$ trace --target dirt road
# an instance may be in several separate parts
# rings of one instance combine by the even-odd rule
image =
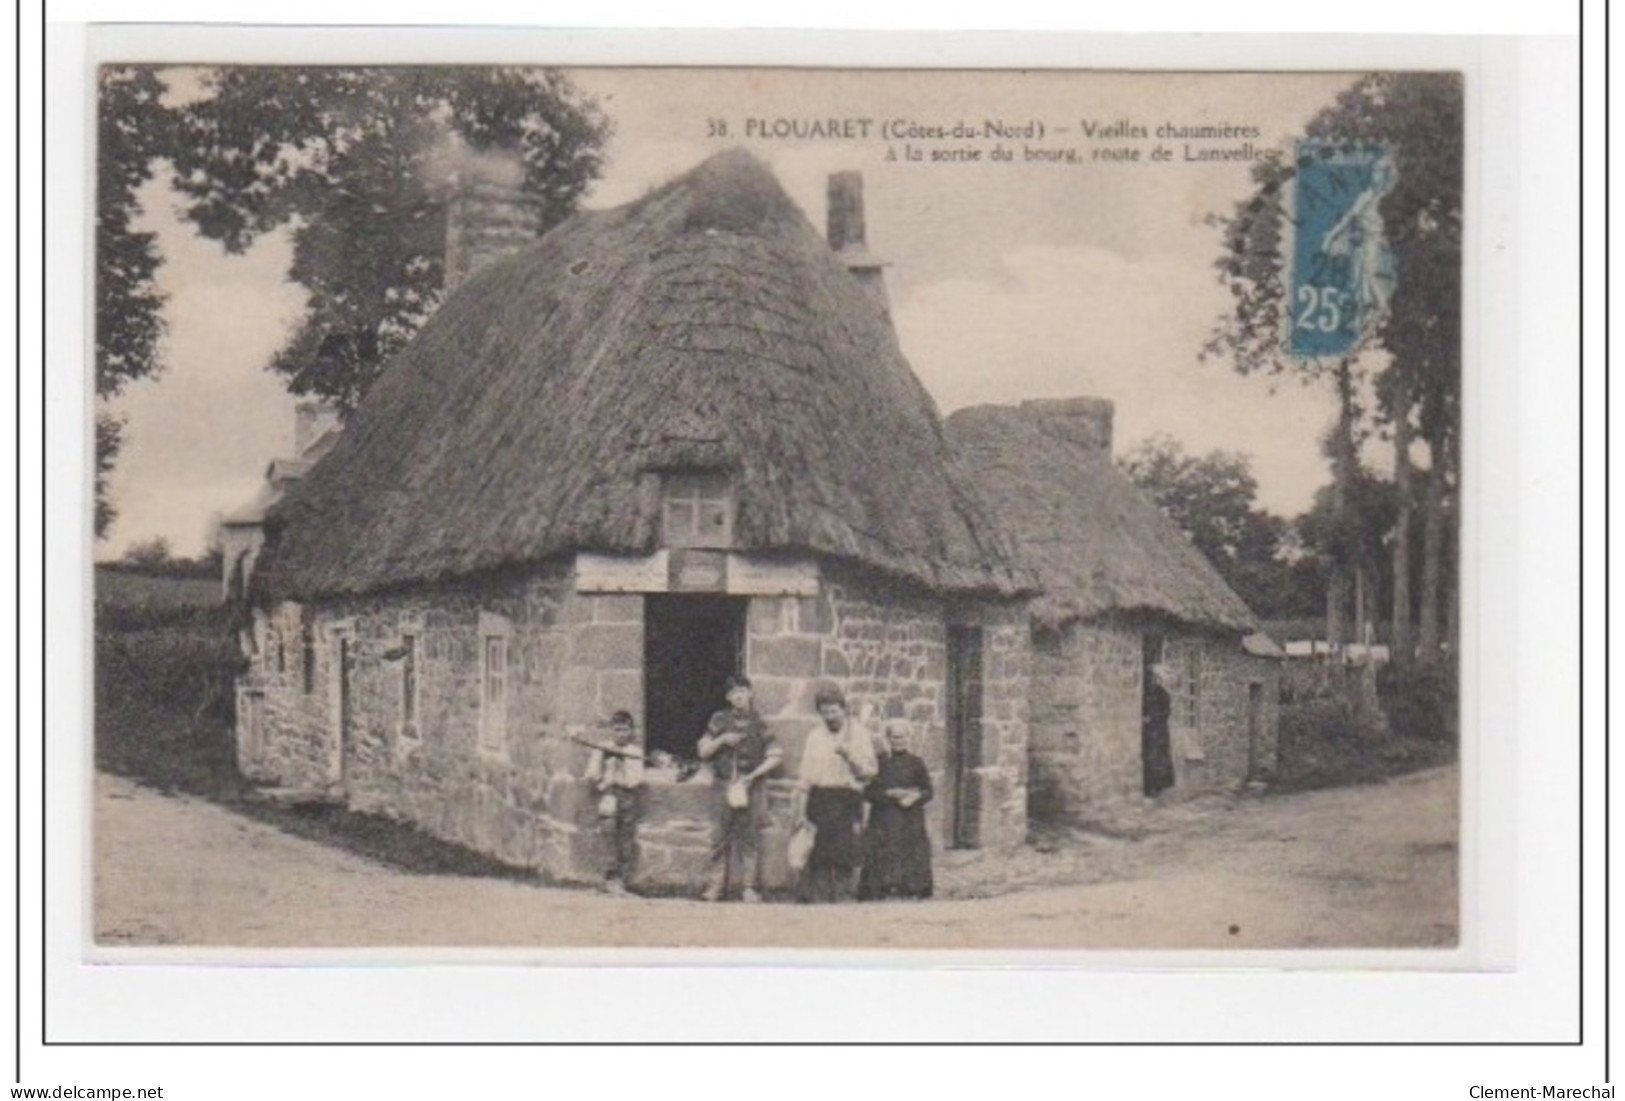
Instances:
[[[164,794],[100,773],[95,790],[95,931],[102,945],[175,945],[248,947],[465,946],[1168,948],[1447,947],[1457,937],[1457,770],[1448,767],[1412,775],[1382,785],[1171,808],[1156,831],[1141,840],[1090,839],[1070,851],[967,864],[949,858],[939,872],[946,886],[992,875],[998,897],[814,908],[783,904],[709,906],[686,900],[613,899],[590,892],[484,878],[408,874],[277,830],[206,801]]]

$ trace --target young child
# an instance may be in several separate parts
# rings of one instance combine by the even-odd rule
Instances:
[[[610,719],[611,746],[594,748],[585,775],[599,794],[599,824],[611,855],[604,886],[610,894],[625,894],[627,883],[635,871],[637,852],[637,830],[644,765],[641,749],[637,746],[634,718],[628,711],[619,710]]]

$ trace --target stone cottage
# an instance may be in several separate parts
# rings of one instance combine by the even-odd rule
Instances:
[[[1086,824],[1115,821],[1142,808],[1148,762],[1141,748],[1148,669],[1159,662],[1171,672],[1171,763],[1175,783],[1163,798],[1238,787],[1274,770],[1280,649],[1257,630],[1252,614],[1187,538],[1111,461],[1113,406],[1109,401],[1084,398],[960,409],[945,424],[955,450],[1042,590],[1031,605],[1029,676],[1029,807],[1034,820]]]
[[[937,846],[1016,846],[1027,834],[1030,580],[951,453],[933,404],[900,353],[862,225],[861,182],[850,173],[832,178],[829,241],[820,237],[756,159],[729,151],[624,208],[579,214],[517,253],[477,266],[376,383],[325,457],[270,512],[251,585],[255,662],[239,684],[238,763],[251,779],[312,791],[558,878],[594,878],[599,857],[582,745],[617,708],[634,713],[647,751],[689,757],[728,672],[745,671],[792,767],[814,715],[812,690],[825,679],[910,730],[939,788],[927,821]],[[642,834],[644,883],[671,889],[697,883],[707,841],[705,777],[652,769]],[[768,846],[771,877],[781,883],[789,775],[771,788],[779,820]],[[461,248],[481,236],[452,226]]]

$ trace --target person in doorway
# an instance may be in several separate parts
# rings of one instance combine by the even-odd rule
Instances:
[[[714,713],[697,745],[698,757],[711,767],[715,799],[712,846],[704,898],[710,902],[733,896],[736,889],[743,902],[760,902],[762,886],[762,854],[761,835],[767,824],[766,791],[763,780],[781,766],[782,752],[753,703],[753,693],[749,678],[737,673],[728,678],[724,689],[728,707]]]
[[[865,784],[875,775],[877,764],[870,733],[849,720],[846,700],[840,689],[833,684],[821,686],[815,694],[815,705],[821,720],[809,731],[798,771],[795,821],[811,826],[815,832],[812,848],[801,881],[801,899],[810,902],[838,902],[855,897],[858,869],[861,864]]]
[[[1170,731],[1171,709],[1171,698],[1167,688],[1169,680],[1169,668],[1160,662],[1146,667],[1147,681],[1143,696],[1142,725],[1143,792],[1148,797],[1154,797],[1175,784]]]
[[[644,766],[642,754],[637,745],[635,721],[629,711],[619,710],[610,719],[610,745],[594,748],[585,775],[599,794],[598,821],[610,855],[604,886],[610,894],[624,894],[635,871],[637,855],[637,830],[641,807]]]
[[[865,794],[872,808],[865,838],[865,856],[858,897],[868,900],[899,898],[925,899],[933,894],[931,847],[924,820],[924,808],[934,793],[926,763],[910,750],[907,728],[895,723],[885,729],[889,752],[879,761],[876,773],[867,784]]]

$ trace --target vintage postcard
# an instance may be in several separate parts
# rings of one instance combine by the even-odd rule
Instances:
[[[1464,162],[1468,79],[1451,68],[1267,71],[543,67],[511,64],[214,63],[154,57],[94,68],[96,392],[92,949],[318,949],[1457,950],[1463,944],[1461,638]]]

